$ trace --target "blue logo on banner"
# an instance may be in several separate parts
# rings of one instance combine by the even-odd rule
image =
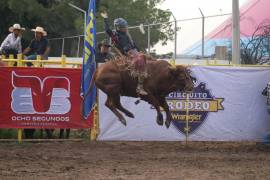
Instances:
[[[206,83],[201,83],[197,86],[196,86],[193,92],[188,94],[189,93],[174,92],[169,94],[166,99],[170,109],[172,115],[173,121],[173,125],[182,133],[186,134],[187,132],[191,134],[203,124],[207,118],[208,114],[211,112],[217,112],[220,110],[224,110],[222,103],[224,100],[224,98],[215,98],[206,87]],[[188,119],[188,127],[187,124],[187,117]],[[188,116],[187,114],[188,111]]]

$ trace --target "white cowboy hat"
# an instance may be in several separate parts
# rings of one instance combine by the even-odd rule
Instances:
[[[12,32],[16,29],[19,30],[25,30],[25,28],[22,28],[20,24],[14,24],[13,26],[9,27],[9,31]]]
[[[43,34],[43,36],[47,36],[47,32],[45,31],[43,27],[41,27],[37,26],[36,29],[32,29],[31,31],[35,32],[39,32]]]

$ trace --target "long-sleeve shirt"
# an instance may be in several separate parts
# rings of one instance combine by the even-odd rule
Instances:
[[[113,44],[120,50],[122,54],[126,55],[127,54],[129,50],[136,49],[138,52],[139,50],[135,44],[131,39],[127,33],[126,32],[118,31],[113,31],[111,30],[108,22],[108,18],[104,18],[104,27],[106,32],[112,39]]]
[[[22,53],[21,37],[17,36],[16,38],[14,33],[10,33],[5,39],[2,43],[0,47],[0,51],[1,51],[5,48],[10,49],[14,49],[18,51],[18,53]]]

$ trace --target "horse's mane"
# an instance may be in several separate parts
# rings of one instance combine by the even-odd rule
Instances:
[[[149,76],[147,75],[147,71],[141,72],[137,70],[132,62],[132,58],[128,56],[123,56],[123,55],[121,56],[116,56],[110,61],[121,71],[129,71],[130,75],[133,77],[138,77],[140,73],[140,75],[144,75],[145,77]],[[146,61],[157,61],[153,57],[144,53],[144,54]]]
[[[130,65],[131,63],[131,59],[129,57],[125,56],[116,56],[114,57],[110,60],[113,64],[114,64],[119,67],[126,67]]]
[[[114,64],[119,65],[119,64],[121,65],[125,65],[123,64],[128,65],[131,63],[132,59],[130,57],[122,55],[116,55],[118,56],[114,56],[111,60]],[[156,61],[156,59],[151,56],[152,55],[146,54],[144,52],[144,55],[146,59],[146,61]]]

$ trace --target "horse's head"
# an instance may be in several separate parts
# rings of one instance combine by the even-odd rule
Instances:
[[[194,82],[196,82],[196,78],[192,76],[191,75],[191,71],[188,67],[180,65],[178,66],[174,66],[176,67],[170,66],[169,69],[170,74],[174,80],[173,84],[177,90],[184,91],[192,91],[194,88]]]

